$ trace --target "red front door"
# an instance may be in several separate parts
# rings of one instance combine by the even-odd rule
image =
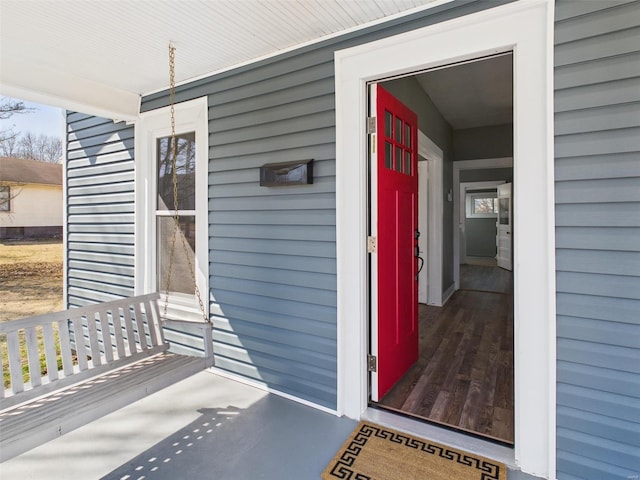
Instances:
[[[417,274],[418,222],[417,115],[381,87],[376,85],[377,177],[377,250],[378,264],[377,399],[381,399],[389,390],[418,359],[418,289]]]

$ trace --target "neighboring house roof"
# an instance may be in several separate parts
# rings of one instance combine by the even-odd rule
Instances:
[[[0,181],[6,182],[29,183],[51,185],[62,185],[62,165],[11,157],[0,157]]]

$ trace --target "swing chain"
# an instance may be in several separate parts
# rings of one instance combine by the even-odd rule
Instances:
[[[204,322],[209,324],[210,320],[206,314],[201,294],[196,281],[195,269],[191,259],[189,246],[185,235],[181,233],[180,225],[179,210],[177,172],[177,152],[178,148],[175,130],[175,48],[170,42],[169,49],[170,102],[171,132],[169,145],[171,157],[173,195],[173,229],[170,247],[170,255],[166,283],[166,293],[162,316],[166,319],[168,306],[172,274],[175,256],[175,249],[176,237],[180,235],[184,253],[195,289],[195,294],[197,298],[201,314]]]

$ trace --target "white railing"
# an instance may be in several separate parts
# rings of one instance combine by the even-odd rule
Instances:
[[[163,335],[158,306],[158,293],[75,308],[64,311],[0,323],[0,353],[8,362],[8,372],[2,366],[3,381],[7,373],[10,378],[9,388],[0,388],[0,409],[4,409],[132,362],[143,356],[153,355],[168,348]]]

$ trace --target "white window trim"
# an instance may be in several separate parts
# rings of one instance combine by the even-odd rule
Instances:
[[[515,461],[524,472],[555,479],[555,321],[553,147],[553,2],[549,0],[532,0],[527,2],[516,2],[335,53],[336,78],[337,230],[338,342],[338,412],[358,420],[367,408],[368,378],[366,371],[366,356],[368,352],[368,289],[366,244],[367,226],[367,189],[365,123],[367,100],[367,82],[497,53],[514,51],[514,187],[518,194],[514,202],[516,242],[514,249],[515,300]],[[541,203],[518,201],[518,199],[538,198],[542,195]]]
[[[153,156],[156,138],[171,135],[170,120],[170,107],[164,107],[141,114],[135,125],[136,150],[135,175],[136,180],[135,273],[135,291],[136,295],[157,291],[156,282],[156,246],[155,233],[156,211],[156,160]],[[197,99],[175,104],[176,133],[196,131],[196,252],[195,259],[196,281],[202,296],[207,318],[209,314],[208,287],[208,194],[208,106],[206,96]]]
[[[474,161],[462,161],[460,162],[454,162],[454,188],[453,203],[454,214],[453,229],[453,236],[455,248],[453,270],[454,268],[454,283],[451,287],[451,295],[460,288],[460,263],[467,263],[466,248],[466,238],[465,203],[466,189],[476,187],[496,187],[500,184],[505,183],[504,181],[471,182],[459,183],[459,174],[461,169],[457,164],[461,163],[470,164]],[[512,157],[501,159],[477,160],[478,164],[474,169],[483,168],[482,165],[491,164],[499,164],[504,168],[512,168]]]

